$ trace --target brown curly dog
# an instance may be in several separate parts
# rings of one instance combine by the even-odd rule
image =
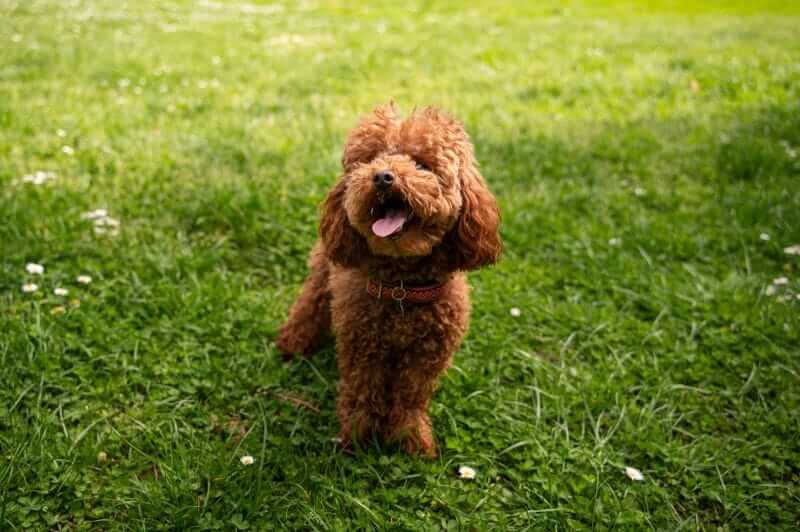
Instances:
[[[340,378],[337,412],[341,425],[340,440],[345,449],[375,434],[388,441],[397,441],[407,452],[436,457],[436,447],[427,410],[438,379],[448,367],[467,330],[470,307],[465,271],[496,263],[501,251],[498,207],[478,169],[471,143],[461,123],[431,107],[401,119],[393,105],[379,107],[349,134],[342,159],[343,175],[323,203],[319,240],[310,253],[308,277],[276,342],[282,353],[311,355],[324,332],[331,328],[335,334]]]

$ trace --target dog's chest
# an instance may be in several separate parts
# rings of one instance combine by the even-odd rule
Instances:
[[[449,321],[443,318],[447,315],[446,304],[429,303],[421,304],[403,304],[391,301],[375,301],[373,310],[378,335],[382,338],[384,345],[395,348],[408,348],[419,342],[431,344],[428,348],[433,348],[433,344],[441,337],[444,330],[443,322]]]
[[[349,344],[357,344],[366,350],[388,352],[410,351],[431,352],[442,349],[449,350],[454,342],[458,343],[466,331],[469,312],[468,296],[465,280],[458,276],[436,301],[421,303],[402,302],[376,298],[365,291],[365,279],[342,274],[332,285],[332,320],[335,334],[339,338],[347,338]]]

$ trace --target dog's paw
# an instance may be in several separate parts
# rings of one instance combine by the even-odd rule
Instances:
[[[284,361],[290,361],[295,356],[291,348],[282,338],[278,338],[274,344],[277,349],[279,354]]]
[[[438,455],[438,454],[435,442],[431,440],[411,438],[406,438],[401,442],[401,447],[408,455],[418,456],[430,459],[435,459]]]
[[[302,356],[306,358],[310,358],[314,351],[313,346],[305,339],[289,333],[285,330],[282,330],[275,342],[275,345],[284,361],[288,361],[297,356]]]

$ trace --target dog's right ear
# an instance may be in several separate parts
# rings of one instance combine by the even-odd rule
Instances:
[[[499,231],[500,215],[496,200],[482,177],[469,147],[466,158],[461,171],[463,204],[461,213],[455,227],[445,236],[445,241],[450,248],[450,254],[455,268],[464,271],[472,270],[496,263],[502,251],[502,243]]]
[[[366,242],[349,223],[344,205],[344,198],[347,185],[347,176],[341,178],[328,195],[322,206],[319,233],[326,257],[334,263],[344,266],[356,266],[360,260],[368,253]]]
[[[367,163],[386,148],[389,142],[387,137],[392,131],[397,119],[397,112],[392,102],[378,107],[369,115],[363,118],[358,124],[348,135],[342,158],[342,165],[345,173],[350,172],[358,163]]]

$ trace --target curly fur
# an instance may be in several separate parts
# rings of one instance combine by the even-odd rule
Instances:
[[[496,263],[501,251],[499,208],[479,171],[471,143],[461,123],[431,107],[401,118],[392,104],[378,108],[349,133],[342,158],[343,174],[323,203],[318,241],[310,254],[308,278],[280,333],[276,344],[287,357],[293,354],[311,355],[324,332],[332,328],[336,338],[340,379],[337,412],[341,424],[340,439],[346,448],[375,434],[389,441],[398,441],[407,452],[429,456],[437,454],[427,409],[439,378],[448,367],[467,330],[470,307],[465,271]],[[414,216],[395,238],[383,238],[373,233],[374,211],[382,197],[372,181],[375,173],[390,170],[395,177],[391,193],[402,199]],[[413,284],[446,283],[441,297],[434,302],[413,304],[373,298],[365,290],[369,278],[389,284]]]

